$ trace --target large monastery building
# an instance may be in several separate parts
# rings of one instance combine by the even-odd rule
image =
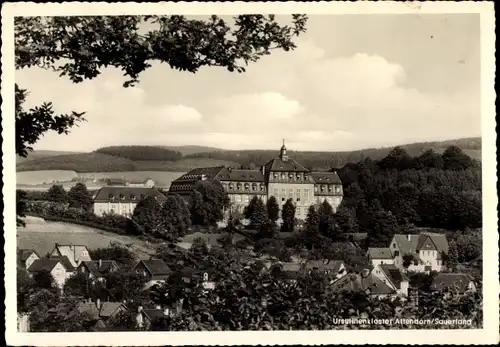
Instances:
[[[305,220],[308,208],[312,205],[319,204],[326,200],[330,203],[335,211],[341,203],[343,195],[342,183],[336,172],[312,172],[293,159],[288,156],[284,143],[278,156],[267,163],[258,170],[246,170],[222,167],[197,168],[183,175],[171,183],[169,193],[178,194],[182,196],[190,196],[193,186],[200,180],[219,180],[230,197],[231,204],[231,210],[242,212],[253,197],[257,196],[265,201],[272,196],[276,198],[281,208],[288,199],[292,199],[296,206],[296,218]]]

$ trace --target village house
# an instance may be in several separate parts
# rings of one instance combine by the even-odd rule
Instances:
[[[333,281],[334,281],[342,277],[346,274],[346,269],[343,261],[339,260],[310,260],[305,263],[306,270],[313,271],[318,271],[323,273],[327,276]]]
[[[88,249],[85,245],[60,245],[56,243],[55,247],[50,254],[50,258],[54,258],[64,256],[68,258],[72,266],[76,268],[81,262],[86,261],[91,261]]]
[[[138,274],[141,274],[146,277],[148,282],[153,281],[153,282],[162,281],[166,280],[172,272],[168,266],[160,259],[150,259],[148,260],[141,260],[133,267],[132,271]]]
[[[94,260],[90,261],[85,261],[81,262],[76,271],[76,272],[80,273],[84,273],[88,279],[92,281],[99,280],[99,281],[103,280],[105,275],[110,272],[117,271],[118,267],[117,263],[113,260]]]
[[[17,257],[18,263],[22,268],[27,269],[32,265],[34,261],[41,258],[35,250],[31,249],[19,249],[17,253]]]
[[[395,297],[397,294],[396,290],[376,276],[373,273],[366,269],[361,274],[351,273],[344,276],[332,283],[332,290],[335,292],[346,292],[350,293],[357,292],[363,292],[368,295],[375,298],[382,298]]]
[[[130,180],[126,182],[126,186],[131,187],[135,187],[152,188],[155,186],[155,182],[151,179],[148,179],[144,180]]]
[[[35,260],[29,268],[27,269],[29,274],[32,276],[39,272],[46,271],[50,273],[54,279],[55,283],[59,289],[63,288],[66,281],[73,273],[75,269],[72,265],[69,259],[65,256],[61,256],[56,258],[43,258]]]
[[[88,320],[84,324],[95,329],[103,329],[106,325],[106,321],[122,312],[129,310],[123,303],[117,302],[101,302],[98,298],[94,303],[91,300],[79,302],[70,312],[67,316],[68,319],[78,314],[86,314]]]
[[[448,242],[445,235],[434,233],[423,233],[419,234],[411,234],[407,235],[395,234],[390,244],[390,249],[396,266],[403,270],[418,272],[443,271],[445,267],[443,258],[448,254]]]
[[[393,255],[390,249],[391,248],[368,248],[367,255],[371,263],[374,268],[379,265],[386,264],[394,264]]]
[[[397,267],[393,264],[378,264],[372,271],[373,274],[380,279],[391,288],[399,295],[404,297],[408,297],[409,281],[407,276]]]
[[[477,288],[473,278],[471,275],[464,273],[439,273],[434,279],[430,287],[431,291],[448,291],[451,293],[456,293],[460,294],[471,293],[476,292]]]
[[[201,284],[204,289],[211,290],[215,289],[215,282],[213,278],[214,269],[210,268],[199,269],[195,269],[186,267],[181,271],[181,277],[187,282],[192,281],[201,280]]]
[[[160,319],[169,317],[173,314],[172,309],[168,308],[162,308],[158,305],[154,308],[144,308],[141,306],[139,306],[137,315],[136,315],[135,319],[137,327],[148,330],[151,328],[152,323]]]
[[[106,187],[102,187],[95,195],[93,199],[93,211],[95,215],[102,216],[105,214],[116,214],[124,216],[131,216],[136,206],[139,202],[147,197],[154,197],[155,199],[164,200],[165,196],[160,192],[153,188],[117,186],[108,186]]]

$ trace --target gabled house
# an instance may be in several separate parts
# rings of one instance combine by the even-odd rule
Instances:
[[[103,280],[105,275],[110,272],[117,271],[118,267],[117,263],[113,260],[93,260],[91,261],[85,261],[81,262],[79,266],[77,267],[76,272],[86,274],[87,278],[92,281],[97,280]]]
[[[137,187],[152,188],[155,186],[155,182],[151,179],[149,178],[145,180],[130,180],[126,182],[126,186],[131,187]]]
[[[439,273],[434,279],[430,287],[431,291],[447,291],[462,294],[470,292],[476,292],[477,288],[473,278],[471,275],[463,273]]]
[[[418,272],[443,271],[444,267],[443,259],[448,253],[448,242],[444,234],[430,233],[423,233],[419,234],[411,234],[407,235],[395,234],[389,248],[394,256],[394,264],[401,269],[405,270]]]
[[[54,279],[55,283],[59,289],[63,288],[66,281],[73,273],[75,269],[67,258],[68,257],[62,256],[64,257],[52,258],[44,258],[35,260],[27,270],[30,275],[33,275],[38,272],[45,271],[50,273]]]
[[[395,291],[399,295],[406,297],[408,296],[409,280],[407,276],[397,267],[393,264],[378,264],[372,271],[372,273]]]
[[[166,280],[172,272],[168,266],[160,259],[150,259],[148,260],[141,260],[133,267],[132,271],[136,273],[141,274],[147,278],[147,281],[157,281]]]
[[[22,268],[27,269],[31,266],[34,261],[41,258],[37,252],[35,250],[31,249],[19,249],[17,253],[17,257],[18,263]]]
[[[346,275],[346,269],[343,261],[339,260],[313,260],[305,262],[305,269],[309,271],[317,271],[322,273],[327,276],[332,280],[336,280]]]
[[[351,273],[332,283],[332,290],[336,292],[360,293],[364,293],[372,297],[379,298],[393,297],[398,294],[394,289],[372,273],[367,270],[364,274]]]
[[[138,308],[138,312],[135,319],[137,327],[142,329],[149,330],[152,324],[156,321],[160,319],[169,317],[172,314],[172,310],[168,308],[163,309],[158,306],[155,308],[144,308],[141,306]]]
[[[56,243],[55,247],[50,254],[50,258],[64,256],[68,258],[74,268],[79,266],[81,262],[86,261],[91,261],[88,249],[85,245],[71,245],[73,244],[65,245],[60,245]]]
[[[201,280],[201,284],[204,289],[211,290],[215,288],[215,282],[213,278],[214,271],[212,268],[196,269],[185,267],[181,272],[181,277],[185,280],[183,281]]]
[[[85,314],[87,320],[84,324],[95,329],[101,329],[105,328],[105,324],[107,320],[117,315],[121,312],[128,311],[127,307],[122,303],[118,302],[101,302],[98,298],[96,302],[88,301],[84,301],[80,302],[68,313],[66,317],[70,318],[78,314]]]
[[[393,255],[390,248],[368,248],[367,255],[373,267],[376,267],[377,265],[384,264],[394,264]]]

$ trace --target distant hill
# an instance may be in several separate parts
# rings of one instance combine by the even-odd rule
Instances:
[[[39,150],[35,151],[29,152],[28,157],[24,158],[24,157],[17,156],[16,159],[16,163],[20,163],[32,160],[38,159],[55,156],[61,155],[72,154],[77,154],[82,152],[61,151],[49,150]]]
[[[58,155],[53,153],[65,153],[54,151],[38,151],[31,153],[29,157],[17,164],[17,171],[46,170],[72,170],[78,172],[150,171],[187,171],[196,167],[212,166],[257,167],[267,162],[277,155],[277,150],[226,150],[215,148],[196,146],[114,146],[101,148],[91,153],[77,153]],[[378,160],[386,156],[393,147],[373,148],[350,151],[328,152],[304,151],[289,151],[290,155],[307,167],[316,170],[328,170],[332,168],[339,168],[348,163],[354,163],[367,158]],[[481,160],[481,138],[462,138],[464,139],[449,140],[437,142],[427,142],[402,145],[411,156],[418,156],[430,148],[441,154],[447,147],[454,145],[460,148],[468,155],[477,160]]]
[[[161,147],[174,151],[179,152],[183,155],[190,155],[199,153],[210,152],[217,152],[224,151],[224,149],[217,148],[213,147],[209,147],[192,145],[187,145],[183,146],[161,146]]]

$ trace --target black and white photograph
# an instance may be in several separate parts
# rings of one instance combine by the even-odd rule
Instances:
[[[71,3],[53,4],[11,3],[2,7],[2,100],[5,266],[7,341],[10,345],[119,345],[196,344],[238,344],[391,343],[498,343],[498,250],[494,74],[494,16],[492,3],[450,2],[434,3],[183,3],[141,4]]]

